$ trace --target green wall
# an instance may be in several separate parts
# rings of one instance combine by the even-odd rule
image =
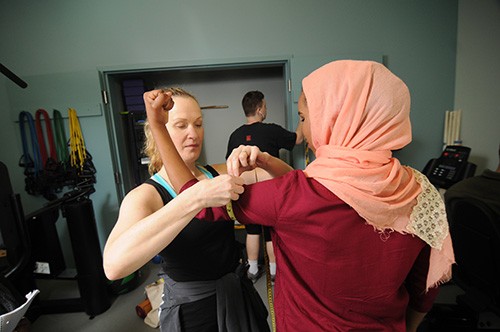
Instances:
[[[500,143],[500,95],[499,91],[500,65],[500,0],[483,0],[479,2],[472,0],[459,0],[457,43],[457,50],[455,96],[455,109],[462,109],[462,121],[461,136],[463,144],[471,148],[470,161],[478,165],[476,174],[480,174],[485,168],[496,170],[499,164],[498,150]]]
[[[407,83],[412,94],[412,116],[414,141],[398,155],[404,162],[421,170],[427,160],[438,155],[441,150],[444,112],[453,108],[455,83],[455,70],[458,4],[456,0],[427,0],[413,1],[391,0],[314,0],[308,1],[286,0],[261,0],[247,1],[225,0],[204,1],[184,0],[159,0],[135,1],[130,0],[82,1],[60,0],[35,1],[21,0],[2,0],[0,4],[0,62],[22,77],[59,76],[67,73],[90,72],[95,71],[94,91],[81,91],[87,95],[96,95],[95,100],[88,100],[89,104],[100,104],[98,68],[113,66],[149,67],[156,63],[222,62],[226,59],[274,57],[348,57],[352,55],[375,54],[384,55],[390,68]],[[117,199],[112,173],[110,152],[104,115],[83,116],[80,120],[87,147],[92,154],[98,172],[96,190],[92,197],[102,243],[115,222],[119,203]],[[22,194],[23,203],[27,212],[35,210],[46,202],[41,199],[30,197],[24,192],[22,169],[17,165],[21,152],[21,143],[17,124],[7,115],[19,112],[11,106],[19,103],[11,100],[12,82],[0,76],[0,109],[5,116],[0,125],[0,140],[10,143],[0,145],[0,160],[7,164],[16,191]],[[75,93],[69,86],[61,86],[59,92],[62,101],[54,100],[54,104],[62,103],[68,93]],[[15,99],[29,99],[29,93],[17,92]]]

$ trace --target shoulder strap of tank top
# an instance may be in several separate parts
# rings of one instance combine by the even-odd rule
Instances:
[[[175,191],[167,181],[157,173],[150,178],[151,179],[153,183],[149,181],[145,181],[148,183],[156,187],[165,202],[165,200],[162,194],[158,188],[159,187],[152,184],[155,183],[160,185],[162,189],[166,190],[166,191],[170,196],[172,198],[176,197],[177,195]],[[209,165],[204,166],[198,165],[197,164],[198,169],[202,172],[208,177],[206,178],[213,178],[213,177],[218,175],[218,173],[214,168]],[[167,200],[170,201],[170,199]]]
[[[168,192],[162,185],[150,178],[143,182],[153,186],[157,191],[162,199],[162,200],[165,206],[172,198],[172,197]]]
[[[169,194],[172,198],[176,197],[177,195],[175,191],[165,179],[161,177],[158,173],[156,173],[150,178],[154,181],[162,186]]]
[[[196,164],[197,168],[207,176],[207,178],[213,178],[219,175],[219,174],[212,166],[208,165],[207,165],[204,166]]]

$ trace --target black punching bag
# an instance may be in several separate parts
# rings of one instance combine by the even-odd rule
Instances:
[[[107,286],[107,280],[104,273],[102,256],[95,219],[92,202],[89,198],[75,201],[63,204],[63,212],[67,221],[69,233],[71,240],[77,272],[77,277],[80,294],[86,313],[91,316],[95,316],[107,310],[111,304]]]

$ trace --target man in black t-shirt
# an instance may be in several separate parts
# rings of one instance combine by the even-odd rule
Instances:
[[[262,92],[258,91],[250,91],[243,96],[242,105],[248,122],[235,130],[230,136],[227,149],[226,160],[233,150],[241,145],[253,145],[259,147],[260,150],[279,158],[279,150],[283,148],[290,151],[296,144],[300,144],[303,140],[303,136],[300,121],[295,132],[291,132],[276,124],[270,123],[263,123],[267,115],[267,105]],[[276,271],[276,263],[269,228],[258,225],[246,224],[245,228],[247,232],[246,243],[246,247],[249,265],[248,275],[254,282],[261,276],[258,266],[259,246],[260,234],[263,233],[269,258],[271,277],[273,281]]]

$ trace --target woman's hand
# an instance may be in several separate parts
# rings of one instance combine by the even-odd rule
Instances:
[[[259,148],[255,146],[250,146],[240,145],[238,148],[234,149],[228,158],[226,163],[227,169],[227,174],[235,176],[240,176],[243,172],[255,169],[257,167],[264,168],[268,161],[270,157],[269,153],[261,152]]]
[[[146,109],[148,121],[152,125],[158,124],[164,126],[168,121],[168,111],[172,109],[174,103],[171,92],[166,92],[162,90],[153,90],[144,92],[143,97]]]
[[[232,200],[237,200],[244,190],[243,185],[243,179],[234,176],[226,175],[220,175],[214,178],[202,180],[184,191],[185,192],[191,191],[192,194],[196,196],[200,203],[202,208],[215,207],[223,206],[227,204]]]

